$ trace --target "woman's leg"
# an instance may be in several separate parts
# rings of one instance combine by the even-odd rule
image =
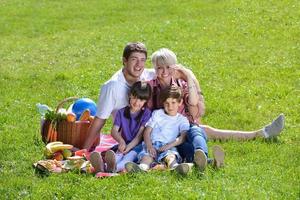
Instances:
[[[187,141],[192,144],[194,148],[194,152],[193,153],[198,149],[201,149],[206,155],[208,157],[207,137],[206,136],[204,129],[198,126],[194,125],[192,125],[187,134]]]
[[[226,140],[230,139],[239,140],[250,140],[259,137],[269,138],[276,137],[280,134],[284,127],[284,124],[285,118],[283,114],[280,114],[280,115],[270,123],[265,126],[261,129],[253,131],[242,131],[226,130],[218,129],[211,127],[207,125],[200,125],[200,127],[204,129],[209,139],[215,139]]]
[[[263,132],[261,128],[261,130],[253,131],[242,131],[226,130],[218,129],[211,127],[207,125],[200,125],[200,127],[204,129],[206,133],[208,138],[211,139],[228,140],[228,139],[243,140],[250,140],[255,138],[259,136],[263,137]]]

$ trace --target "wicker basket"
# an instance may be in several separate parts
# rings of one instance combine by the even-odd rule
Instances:
[[[67,120],[64,120],[57,122],[56,128],[57,134],[57,141],[60,141],[66,144],[71,144],[76,147],[80,149],[82,149],[85,141],[87,137],[89,126],[90,128],[91,122],[89,121],[82,121],[68,122]],[[47,120],[42,120],[41,133],[43,142],[47,144],[47,135],[48,131],[51,121]],[[70,97],[65,99],[59,103],[56,109],[56,113],[58,112],[61,107],[68,102],[72,102],[78,99],[79,98],[74,97]],[[95,141],[93,146],[95,146],[99,144],[99,137],[97,137],[96,141]]]

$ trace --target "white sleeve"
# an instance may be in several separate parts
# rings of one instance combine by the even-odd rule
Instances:
[[[148,127],[154,128],[156,124],[157,120],[157,110],[156,110],[152,112],[152,115],[148,121],[145,125],[145,127],[150,126]]]
[[[179,131],[180,133],[184,131],[188,131],[190,129],[190,125],[188,119],[186,117],[182,116],[179,123]]]
[[[153,68],[151,69],[145,68],[140,78],[140,80],[147,81],[153,80],[156,76],[155,70]]]
[[[116,98],[114,97],[114,93],[112,85],[109,83],[104,85],[103,85],[101,89],[97,105],[97,111],[96,116],[102,119],[108,119],[112,112],[115,106],[116,102]]]

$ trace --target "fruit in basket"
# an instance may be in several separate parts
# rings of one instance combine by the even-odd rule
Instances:
[[[67,158],[72,156],[72,151],[68,149],[64,149],[62,152],[64,159],[68,159]]]
[[[83,98],[76,100],[72,107],[72,112],[75,113],[77,121],[78,120],[79,120],[83,112],[88,109],[90,111],[90,115],[95,116],[96,114],[97,107],[96,103],[92,100],[88,98]]]
[[[76,120],[76,115],[73,113],[71,112],[67,114],[67,118],[66,118],[68,122],[75,122]]]
[[[57,151],[59,152],[55,152],[53,155],[53,159],[58,160],[56,161],[60,161],[64,159],[64,157],[61,151]]]
[[[92,115],[90,115],[90,110],[88,109],[86,109],[81,115],[79,120],[82,121],[86,121],[90,119],[88,118]]]
[[[88,120],[91,122],[89,123],[92,123],[94,119],[94,116],[90,116]]]

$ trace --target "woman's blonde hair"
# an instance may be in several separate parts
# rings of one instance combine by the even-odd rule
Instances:
[[[177,58],[175,54],[175,53],[170,50],[166,48],[162,48],[154,52],[151,56],[151,58],[152,64],[154,68],[158,66],[159,65],[163,66],[168,65],[168,66],[173,65],[177,63]]]

